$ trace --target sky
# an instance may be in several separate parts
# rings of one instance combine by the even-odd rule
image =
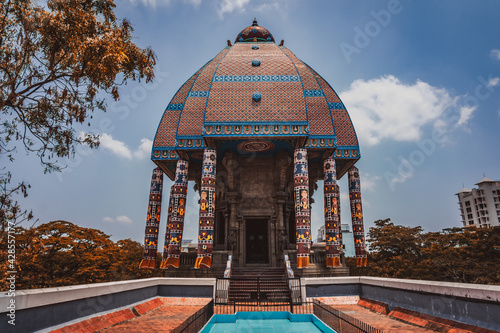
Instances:
[[[65,168],[62,173],[46,174],[35,156],[27,156],[20,148],[13,166],[18,179],[31,183],[28,199],[19,199],[22,207],[32,209],[40,224],[55,220],[66,220],[83,227],[100,229],[116,240],[128,238],[143,243],[151,173],[155,165],[150,159],[151,144],[164,110],[179,87],[198,69],[226,46],[226,40],[234,40],[240,31],[251,24],[254,17],[280,41],[327,80],[340,96],[350,114],[360,142],[361,158],[356,165],[360,170],[366,233],[375,220],[389,218],[396,224],[423,227],[426,232],[461,226],[456,193],[464,186],[470,189],[485,175],[494,180],[500,180],[500,27],[500,1],[437,1],[385,0],[379,1],[285,0],[267,1],[253,0],[118,0],[115,12],[119,18],[127,18],[134,27],[134,42],[140,47],[151,47],[157,55],[155,83],[131,82],[121,88],[119,101],[108,100],[108,112],[95,114],[89,128],[93,133],[101,135],[101,147],[96,150],[78,148],[75,157],[61,162]],[[198,218],[197,196],[190,181],[184,239],[196,239]],[[312,212],[312,235],[324,222],[322,212],[322,185],[320,181]],[[350,223],[346,175],[339,181],[342,206],[342,223]],[[167,196],[171,183],[168,179],[164,185],[163,205],[167,205]],[[166,215],[161,217],[160,246],[164,235]]]

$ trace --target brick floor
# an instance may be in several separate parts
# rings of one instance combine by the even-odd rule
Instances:
[[[143,315],[101,331],[106,333],[123,332],[137,333],[142,332],[170,332],[203,307],[203,305],[175,306],[169,305],[165,305]]]
[[[397,320],[381,314],[373,312],[362,307],[358,305],[330,305],[331,307],[348,315],[363,322],[367,323],[371,326],[380,330],[384,332],[392,332],[396,333],[407,332],[437,332],[435,331],[407,324]]]

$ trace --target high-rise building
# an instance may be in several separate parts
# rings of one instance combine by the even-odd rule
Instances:
[[[355,257],[354,236],[350,228],[349,224],[341,224],[342,244],[343,250],[345,257]],[[316,243],[326,242],[326,232],[325,225],[321,225],[317,230],[318,235],[317,236]]]
[[[459,202],[463,226],[466,227],[485,227],[500,226],[500,181],[495,181],[485,177],[475,185],[479,186],[470,190],[464,187],[457,194]]]

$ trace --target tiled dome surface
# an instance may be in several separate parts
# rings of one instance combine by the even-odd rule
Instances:
[[[354,128],[346,109],[336,93],[325,80],[307,65],[300,60],[287,48],[271,42],[239,42],[225,48],[190,78],[177,92],[166,109],[157,131],[153,149],[173,149],[179,140],[197,140],[203,146],[203,137],[209,133],[207,127],[218,126],[252,125],[256,124],[269,125],[275,130],[275,126],[302,126],[306,129],[308,138],[334,140],[337,147],[357,147],[358,143]],[[252,26],[244,29],[242,33],[247,29],[260,27]],[[260,95],[260,101],[254,98]],[[260,131],[260,135],[267,134]],[[225,136],[223,131],[220,136]]]

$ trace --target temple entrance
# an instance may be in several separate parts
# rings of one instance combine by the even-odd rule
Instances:
[[[268,219],[246,219],[246,230],[245,234],[246,248],[246,264],[269,264],[269,255],[268,248],[269,250],[268,223]]]

